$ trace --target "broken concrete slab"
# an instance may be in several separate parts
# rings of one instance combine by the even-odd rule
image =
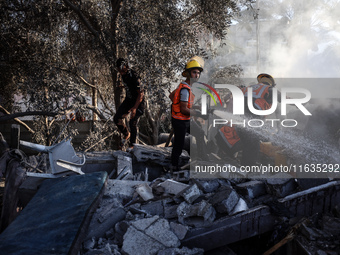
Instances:
[[[208,226],[214,221],[216,216],[216,212],[212,205],[207,202],[206,200],[202,200],[201,202],[193,205],[186,203],[188,202],[183,202],[179,205],[177,209],[178,221],[183,224],[186,225],[197,227]]]
[[[146,234],[156,240],[162,244],[166,247],[171,248],[179,247],[180,243],[178,237],[170,230],[170,226],[168,221],[164,219],[160,218],[155,222],[148,227],[145,231],[145,235]]]
[[[166,248],[165,246],[148,236],[144,233],[138,230],[133,227],[129,227],[127,231],[124,236],[124,240],[122,248],[122,251],[127,254],[132,255],[152,255],[157,254],[157,252]]]
[[[168,179],[163,182],[158,184],[158,186],[163,187],[165,192],[171,194],[176,195],[183,191],[185,189],[189,187],[189,185],[182,183],[169,179]]]
[[[177,248],[180,244],[179,240],[175,234],[170,230],[170,226],[168,221],[157,216],[153,216],[155,217],[138,220],[133,222],[129,228],[124,236],[124,240],[123,244],[122,251],[128,254],[157,254],[158,251],[168,248]]]
[[[240,194],[249,198],[249,199],[253,199],[266,194],[266,190],[265,183],[261,181],[252,180],[252,181],[245,182],[243,183],[237,184],[235,188],[239,194]]]
[[[340,181],[334,181],[315,187],[299,192],[290,195],[278,200],[279,203],[290,211],[293,217],[303,217],[310,216],[313,214],[320,213],[325,212],[323,213],[330,212],[336,206],[340,204]]]
[[[0,251],[6,254],[77,254],[86,234],[90,216],[96,207],[104,190],[104,186],[107,176],[107,172],[101,172],[82,175],[76,175],[62,178],[46,180],[43,182],[37,193],[16,219],[0,236]]]
[[[157,216],[150,217],[152,218],[147,218],[135,221],[131,223],[133,227],[134,227],[138,230],[143,231],[150,226],[159,219],[159,216],[155,215]]]
[[[220,247],[254,236],[270,231],[274,228],[275,217],[271,215],[269,207],[265,206],[259,206],[232,216],[227,216],[213,222],[210,227],[200,228],[194,228],[189,230],[184,240],[182,240],[182,245],[190,248],[195,247],[201,248],[207,251]]]

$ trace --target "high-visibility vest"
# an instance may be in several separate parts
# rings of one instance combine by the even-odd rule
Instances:
[[[176,119],[183,120],[190,120],[190,115],[185,115],[181,113],[180,108],[180,92],[182,88],[185,88],[189,90],[188,108],[191,109],[194,101],[195,96],[194,95],[191,90],[191,88],[187,83],[183,82],[182,81],[176,90],[176,91],[173,98],[172,109],[172,117]]]
[[[259,84],[253,85],[250,86],[243,89],[242,90],[244,94],[245,97],[248,97],[248,88],[251,87],[252,87],[253,91],[252,92],[252,96],[254,104],[255,107],[259,110],[265,110],[270,109],[271,105],[265,100],[265,96],[269,94],[269,90],[270,86],[260,83]]]
[[[240,138],[237,133],[234,127],[232,127],[225,125],[227,126],[223,126],[220,130],[219,128],[219,133],[221,136],[223,140],[228,146],[231,149],[236,143],[240,141]]]

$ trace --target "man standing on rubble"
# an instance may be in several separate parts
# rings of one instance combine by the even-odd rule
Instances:
[[[216,136],[216,140],[219,146],[226,154],[232,158],[234,153],[242,149],[242,154],[241,165],[248,166],[256,165],[258,159],[260,148],[260,138],[256,134],[251,132],[251,130],[236,126],[230,126],[226,125],[220,129]],[[252,92],[253,106],[258,110],[267,110],[271,108],[272,104],[272,90],[276,85],[273,77],[268,74],[262,73],[257,76],[258,83],[249,86],[242,89],[245,99],[244,101],[245,105],[245,114],[249,119],[260,118],[249,111],[248,104],[248,89],[252,87]],[[281,101],[279,97],[279,102]]]
[[[276,85],[274,78],[270,74],[262,73],[257,76],[258,83],[249,86],[242,89],[245,97],[245,115],[249,118],[258,118],[260,117],[251,113],[248,107],[247,100],[248,102],[248,89],[252,87],[252,92],[253,106],[258,110],[267,110],[271,108],[272,104],[272,90]],[[247,166],[257,165],[256,164],[258,160],[260,149],[260,144],[261,142],[259,137],[248,129],[248,130],[241,128],[237,128],[237,132],[242,142],[242,155],[241,164]],[[280,95],[278,92],[278,100],[280,103]]]
[[[119,130],[123,135],[121,146],[129,139],[129,146],[131,149],[136,141],[137,131],[137,125],[140,117],[144,112],[144,91],[141,86],[141,82],[139,77],[134,70],[130,69],[127,61],[123,58],[119,58],[116,63],[117,69],[121,76],[126,89],[126,95],[125,99],[119,107],[114,117],[114,121],[117,126]],[[130,133],[125,123],[124,118],[130,113],[130,119],[129,123]]]
[[[184,145],[185,137],[186,133],[190,133],[190,122],[191,116],[202,116],[199,112],[193,109],[193,105],[195,96],[192,92],[192,84],[198,81],[200,75],[203,70],[204,62],[202,58],[195,56],[188,61],[182,74],[182,76],[186,78],[186,80],[181,82],[179,85],[169,96],[172,102],[171,110],[172,112],[172,126],[174,130],[174,142],[171,157],[171,163],[172,165],[170,171],[179,171],[179,158],[182,152]],[[203,140],[203,134],[198,131],[201,137],[195,139],[197,140]],[[204,149],[202,144],[201,146],[198,145],[197,147],[201,147],[202,146],[201,150]]]

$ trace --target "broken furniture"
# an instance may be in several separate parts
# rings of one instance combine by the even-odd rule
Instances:
[[[39,152],[43,152],[48,153],[50,165],[50,173],[36,173],[26,172],[27,176],[41,177],[48,178],[57,178],[71,173],[84,174],[81,170],[81,168],[85,163],[86,159],[84,154],[81,158],[75,153],[74,149],[71,144],[71,139],[68,140],[64,140],[56,145],[48,146],[41,145],[19,140],[21,145],[25,147]]]

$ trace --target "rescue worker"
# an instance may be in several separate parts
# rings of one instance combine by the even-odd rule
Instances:
[[[234,153],[242,149],[242,154],[241,165],[248,166],[256,165],[260,149],[260,140],[257,136],[250,132],[250,130],[236,125],[231,127],[227,125],[221,128],[218,132],[215,138],[219,147],[223,147],[223,150],[228,156],[233,157]],[[257,76],[258,83],[249,86],[242,89],[245,99],[244,101],[245,105],[245,115],[249,118],[254,118],[258,119],[260,116],[254,116],[250,111],[247,104],[248,90],[251,86],[252,90],[253,106],[258,110],[266,110],[271,108],[272,102],[272,88],[276,85],[274,79],[270,74],[262,73]],[[223,145],[221,144],[223,141]]]
[[[197,82],[200,77],[204,64],[201,58],[196,56],[192,58],[188,61],[182,74],[182,76],[186,78],[186,80],[181,82],[179,85],[169,96],[172,101],[171,112],[172,110],[172,126],[174,130],[174,142],[171,157],[171,162],[172,166],[170,171],[179,171],[179,158],[182,152],[184,145],[185,137],[186,133],[190,133],[190,122],[191,116],[200,116],[199,112],[193,109],[193,105],[195,97],[192,91],[192,83]],[[200,138],[195,138],[197,140]],[[199,135],[203,135],[202,133]],[[203,136],[201,138],[203,140]]]
[[[134,143],[136,143],[137,129],[137,125],[140,117],[144,112],[144,91],[142,87],[140,78],[134,70],[130,69],[127,61],[123,58],[119,58],[116,62],[117,69],[121,76],[124,85],[126,89],[126,95],[125,99],[122,103],[118,108],[116,113],[114,117],[114,121],[117,126],[119,130],[123,135],[121,146],[129,139],[129,147],[132,148]],[[125,123],[124,118],[130,113],[130,118],[129,123],[130,133]]]

